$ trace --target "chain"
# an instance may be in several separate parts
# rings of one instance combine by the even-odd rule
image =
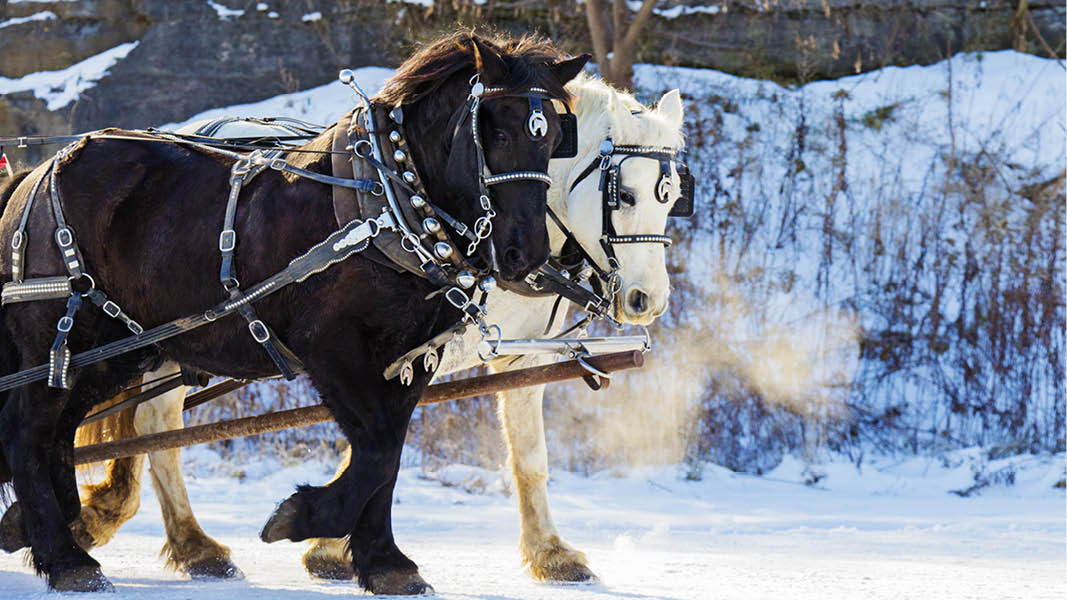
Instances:
[[[482,209],[486,211],[485,215],[477,219],[474,225],[473,229],[476,239],[471,242],[467,250],[467,256],[472,256],[476,250],[480,242],[490,237],[492,233],[493,227],[492,220],[497,214],[492,207],[488,196],[484,195],[480,195],[480,202]]]

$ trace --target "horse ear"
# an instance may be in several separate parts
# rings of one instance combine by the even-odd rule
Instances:
[[[591,58],[590,54],[586,53],[575,57],[554,63],[549,66],[550,71],[556,76],[561,85],[565,84],[570,81],[580,73]]]
[[[673,89],[664,94],[657,104],[657,111],[675,125],[681,127],[684,116],[684,109],[679,90]]]
[[[476,69],[485,85],[490,85],[505,78],[507,71],[507,66],[499,55],[489,46],[476,37],[472,37],[473,51]]]

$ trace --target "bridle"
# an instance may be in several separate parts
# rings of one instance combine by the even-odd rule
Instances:
[[[382,156],[380,135],[385,135],[375,121],[374,110],[369,99],[343,71],[341,81],[351,86],[364,101],[363,118],[359,119],[364,131],[350,130],[350,146],[353,156],[374,166],[391,210],[398,218],[397,227],[403,249],[418,258],[420,272],[434,283],[454,284],[462,290],[477,285],[484,293],[496,287],[493,274],[499,270],[496,248],[490,244],[489,264],[476,268],[468,259],[474,255],[481,242],[491,237],[496,214],[489,190],[491,186],[520,181],[535,181],[550,186],[552,180],[547,172],[528,170],[493,173],[488,166],[481,137],[479,114],[481,103],[504,97],[528,98],[529,109],[524,130],[531,139],[541,139],[548,133],[548,122],[543,112],[543,101],[554,99],[546,89],[538,87],[517,89],[485,86],[476,74],[470,80],[470,92],[465,102],[456,109],[448,122],[452,130],[452,145],[469,135],[474,143],[479,194],[478,201],[483,214],[470,226],[453,217],[430,201],[414,163],[406,149],[403,108],[397,105],[388,111],[389,125],[388,141],[396,148],[391,156]],[[463,252],[444,231],[446,226],[469,243]],[[577,140],[566,140],[560,147],[576,148]],[[576,126],[564,127],[564,136],[576,134]],[[391,157],[396,169],[385,164]],[[458,299],[466,294],[451,293]]]
[[[660,176],[656,184],[656,198],[662,205],[670,202],[672,183],[672,165],[678,173],[681,185],[680,195],[668,216],[681,217],[693,216],[693,205],[694,181],[687,166],[679,157],[679,151],[666,147],[623,145],[616,146],[610,137],[601,142],[598,155],[579,175],[568,189],[568,193],[573,192],[576,186],[596,170],[600,171],[599,189],[602,193],[602,233],[599,242],[607,258],[607,268],[601,266],[597,261],[569,230],[550,206],[547,213],[567,239],[567,244],[581,255],[600,278],[592,281],[598,293],[610,302],[621,288],[620,265],[614,248],[615,244],[630,244],[653,243],[669,247],[672,243],[671,237],[661,234],[642,234],[618,235],[611,216],[627,202],[620,196],[620,172],[622,163],[632,158],[642,158],[658,160]],[[624,156],[617,163],[613,160],[616,155]]]

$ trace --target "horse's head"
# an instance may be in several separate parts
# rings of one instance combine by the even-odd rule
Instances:
[[[412,141],[412,155],[426,182],[432,201],[472,228],[480,240],[473,242],[453,234],[457,247],[473,251],[483,265],[497,264],[502,280],[518,281],[546,261],[549,253],[546,216],[549,158],[561,140],[561,123],[551,99],[569,100],[564,85],[581,70],[589,56],[566,60],[549,43],[533,38],[489,40],[470,33],[454,34],[423,49],[401,66],[375,101],[403,105]]]
[[[666,311],[670,292],[665,250],[670,241],[664,234],[669,214],[685,213],[680,198],[686,186],[687,172],[678,173],[682,162],[677,153],[683,149],[683,106],[678,90],[667,92],[653,108],[645,107],[628,94],[614,90],[599,80],[582,78],[567,87],[575,97],[579,126],[579,154],[573,161],[557,161],[552,170],[553,177],[562,183],[560,197],[551,199],[555,210],[562,206],[566,222],[580,244],[595,261],[599,270],[611,276],[605,287],[615,286],[614,315],[618,321],[647,325]],[[560,234],[553,247],[564,242]]]

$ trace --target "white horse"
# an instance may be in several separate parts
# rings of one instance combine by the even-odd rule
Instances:
[[[549,205],[593,260],[606,271],[615,260],[620,284],[612,306],[614,318],[624,323],[647,325],[666,311],[670,289],[664,243],[629,243],[614,245],[615,259],[611,262],[600,242],[604,232],[603,214],[610,214],[617,236],[663,235],[670,209],[679,196],[681,181],[673,163],[624,156],[609,158],[619,169],[619,189],[624,200],[615,212],[604,213],[597,169],[589,177],[588,166],[601,159],[602,141],[609,139],[617,146],[654,147],[679,151],[683,148],[683,106],[678,90],[667,92],[652,109],[596,78],[580,77],[568,84],[579,126],[579,145],[576,157],[550,161],[550,173],[554,182],[548,193]],[[521,527],[520,547],[524,563],[537,580],[578,582],[596,580],[584,554],[561,539],[551,516],[547,495],[548,463],[542,412],[544,385],[498,393],[498,406],[507,441],[508,458],[517,494]],[[163,510],[167,539],[164,549],[171,565],[194,576],[233,577],[241,573],[229,560],[229,549],[208,537],[198,525],[190,507],[180,470],[180,453],[175,449],[148,454],[152,481]],[[108,466],[109,480],[88,490],[79,522],[72,524],[85,546],[104,544],[137,510],[143,456],[117,460]],[[563,319],[552,317],[555,297],[528,297],[498,289],[488,296],[487,322],[499,324],[505,338],[542,338],[551,320],[550,336],[560,332]],[[181,412],[186,389],[180,388],[137,407],[132,424],[138,435],[182,428]],[[351,578],[353,573],[346,546],[341,539],[316,539],[302,558],[306,568],[314,575],[329,578]],[[478,331],[472,331],[449,344],[443,353],[437,376],[478,366]],[[542,355],[495,361],[489,365],[495,371],[543,365],[556,359]],[[549,228],[553,256],[558,256],[567,239],[554,223]],[[121,435],[123,427],[103,422],[87,436],[87,442],[107,438],[100,432],[108,428]],[[177,372],[177,365],[166,365],[159,372],[145,375],[145,380]]]

